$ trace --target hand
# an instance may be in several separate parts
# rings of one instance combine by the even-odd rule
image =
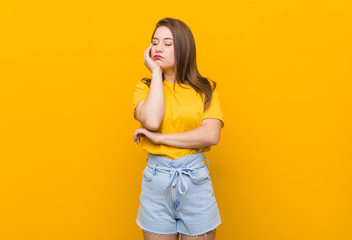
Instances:
[[[140,128],[136,130],[135,131],[133,137],[133,142],[136,142],[138,146],[139,145],[140,139],[140,137],[147,137],[152,143],[156,144],[160,144],[161,142],[161,138],[162,134],[160,133],[149,131],[148,129],[144,128]]]
[[[163,71],[161,67],[151,58],[150,52],[152,44],[152,42],[146,50],[145,49],[144,56],[144,64],[152,73],[154,72],[158,72],[158,71],[162,73]]]

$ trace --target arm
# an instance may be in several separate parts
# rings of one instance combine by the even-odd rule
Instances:
[[[150,86],[149,92],[147,98],[139,103],[136,107],[134,113],[137,120],[146,128],[151,131],[155,131],[159,128],[164,116],[165,107],[164,106],[164,92],[162,78],[162,72],[157,71],[152,73],[152,80]]]
[[[134,111],[134,117],[146,128],[151,131],[155,131],[159,128],[164,116],[164,93],[162,75],[163,71],[159,65],[151,59],[151,52],[152,42],[149,46],[144,52],[144,63],[147,68],[151,71],[152,77],[150,86],[147,98],[139,103],[137,105]]]
[[[221,120],[217,119],[204,119],[201,126],[192,130],[180,133],[163,134],[151,132],[147,130],[142,128],[136,130],[134,136],[133,140],[137,142],[137,146],[139,143],[139,139],[140,135],[145,136],[155,144],[162,144],[182,148],[196,148],[208,146],[215,145],[217,144],[220,138],[221,128]]]

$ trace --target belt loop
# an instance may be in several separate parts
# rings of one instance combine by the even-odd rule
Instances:
[[[156,175],[156,169],[157,165],[156,163],[153,167],[153,175]]]
[[[210,166],[209,165],[209,159],[208,161],[207,157],[204,156],[207,161],[208,165],[207,163],[206,167]]]

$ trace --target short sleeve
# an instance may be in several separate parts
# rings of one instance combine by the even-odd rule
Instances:
[[[133,90],[133,98],[132,102],[133,106],[133,112],[138,103],[146,99],[148,95],[149,91],[149,87],[144,83],[140,80],[136,83],[136,84]]]
[[[205,111],[203,115],[203,119],[210,118],[214,118],[218,119],[222,121],[222,129],[224,126],[224,121],[222,112],[219,99],[218,89],[216,87],[215,90],[213,90],[211,102],[209,108]]]

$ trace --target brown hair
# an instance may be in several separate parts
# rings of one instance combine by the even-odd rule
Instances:
[[[173,36],[174,42],[174,51],[175,63],[176,81],[181,87],[183,86],[179,84],[186,84],[193,88],[202,98],[204,101],[204,111],[209,108],[212,96],[212,92],[216,87],[216,83],[212,79],[213,84],[213,88],[207,78],[203,77],[199,72],[197,68],[196,59],[196,48],[194,38],[192,33],[189,27],[185,23],[180,20],[171,18],[163,18],[157,23],[151,38],[151,42],[152,42],[155,32],[158,27],[163,26],[169,28]],[[142,81],[150,87],[151,79],[149,78],[143,78]],[[162,75],[164,81],[164,72]],[[205,95],[205,101],[203,96]]]

